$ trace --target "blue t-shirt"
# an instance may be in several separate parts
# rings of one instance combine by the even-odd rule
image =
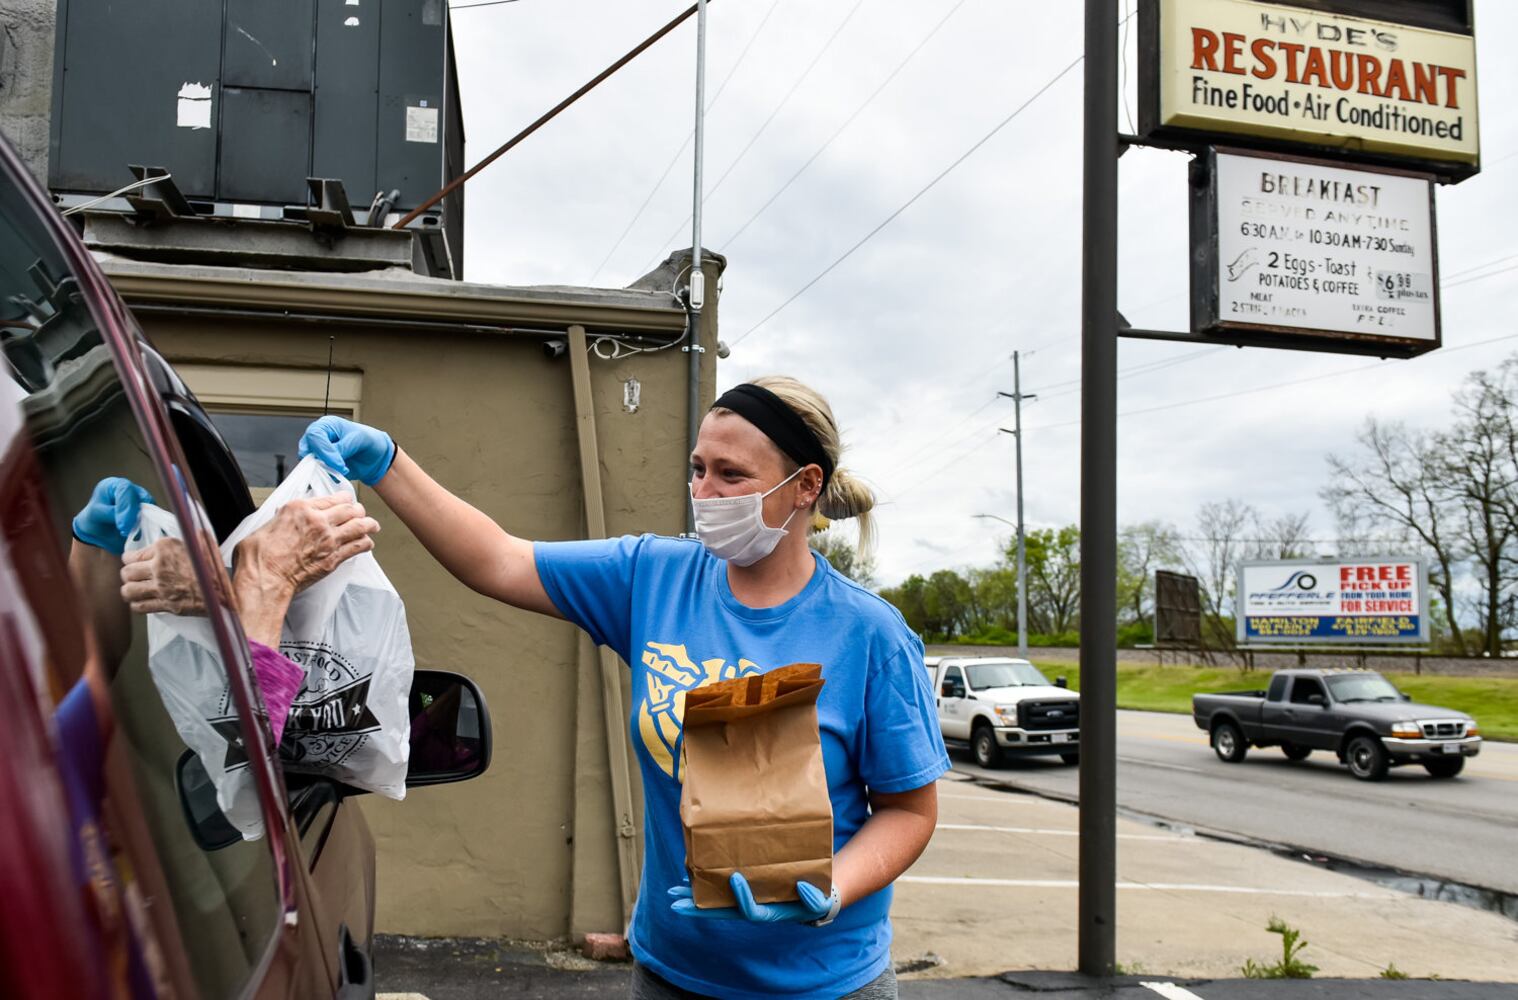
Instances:
[[[667,891],[686,878],[683,836],[679,814],[681,729],[685,693],[702,685],[800,662],[821,663],[824,684],[816,707],[834,820],[834,851],[840,849],[869,818],[868,792],[896,793],[929,785],[949,768],[923,660],[923,646],[893,607],[836,572],[820,554],[806,588],[782,605],[758,610],[739,603],[728,586],[726,565],[696,541],[645,535],[598,541],[537,543],[534,558],[547,594],[562,614],[632,666],[630,735],[641,768],[645,799],[645,862],[629,939],[636,959],[684,990],[721,997],[838,997],[881,975],[889,961],[891,887],[851,904],[828,927],[694,919],[673,913]]]

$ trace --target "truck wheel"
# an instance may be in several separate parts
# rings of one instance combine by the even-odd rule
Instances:
[[[1311,754],[1311,748],[1300,744],[1290,743],[1281,744],[1284,755],[1290,760],[1295,761],[1300,761],[1305,759]]]
[[[1248,746],[1238,726],[1231,722],[1225,721],[1220,723],[1214,728],[1212,736],[1212,745],[1218,757],[1225,762],[1236,763],[1244,759],[1248,750]]]
[[[1064,764],[1072,766],[1078,766],[1080,759],[1080,755],[1077,750],[1076,752],[1064,753],[1060,754],[1060,759]]]
[[[1462,772],[1465,761],[1464,756],[1459,757],[1439,758],[1423,762],[1423,767],[1432,777],[1445,779],[1454,777]]]
[[[983,724],[976,726],[971,742],[972,752],[975,762],[981,767],[990,769],[998,767],[1002,761],[1001,751],[997,744],[994,732],[989,726]]]
[[[1367,735],[1359,735],[1351,739],[1346,749],[1345,755],[1346,761],[1353,776],[1363,781],[1379,781],[1385,778],[1389,767],[1389,759],[1385,749],[1378,738]]]

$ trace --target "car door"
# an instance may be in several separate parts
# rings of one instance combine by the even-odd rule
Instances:
[[[1327,693],[1322,681],[1315,677],[1296,676],[1293,680],[1286,709],[1287,727],[1290,741],[1303,746],[1322,749],[1330,749],[1336,746],[1337,740],[1329,735],[1332,725],[1332,715],[1328,706]]]
[[[303,885],[286,862],[293,849],[281,775],[258,698],[248,651],[215,543],[252,508],[240,476],[213,461],[224,443],[199,441],[171,370],[146,342],[132,317],[89,255],[4,142],[0,141],[0,338],[7,370],[0,379],[0,406],[18,406],[34,451],[49,512],[44,532],[60,546],[91,642],[84,665],[65,665],[57,686],[72,691],[87,681],[102,697],[82,700],[91,710],[87,726],[59,727],[62,758],[81,762],[100,793],[82,804],[87,828],[107,830],[120,878],[126,955],[109,958],[138,978],[144,965],[175,995],[210,997],[254,995],[331,996],[338,954],[317,941]],[[173,631],[131,610],[121,599],[121,554],[73,535],[71,518],[88,505],[97,485],[113,476],[129,480],[172,516],[190,574],[186,609],[157,619],[193,621],[204,639],[195,649],[197,679],[226,685],[218,718],[191,720],[175,690],[185,675]],[[224,751],[208,769],[204,744],[188,745],[185,725],[198,720],[225,736]],[[222,811],[222,799],[245,804],[234,827]],[[76,737],[98,731],[104,734],[98,755]],[[234,788],[226,779],[235,772],[248,780]]]
[[[969,738],[967,690],[962,669],[957,665],[950,665],[943,668],[939,691],[940,719],[942,734],[947,738],[964,740]]]
[[[85,635],[80,654],[53,663],[59,755],[70,775],[70,810],[78,851],[91,860],[90,889],[116,899],[100,905],[100,937],[115,952],[101,957],[134,982],[149,970],[177,995],[231,997],[253,991],[278,957],[288,887],[278,854],[284,820],[273,791],[279,782],[266,732],[254,710],[256,695],[229,590],[162,408],[150,392],[133,345],[134,327],[115,294],[46,198],[0,142],[0,328],[5,363],[0,404],[18,414],[45,515],[27,529],[32,540],[44,539],[68,574],[53,590],[57,608],[76,608]],[[180,614],[211,638],[191,650],[121,599],[124,534],[136,528],[130,504],[100,518],[85,514],[100,496],[139,494],[169,513],[188,574]],[[235,836],[213,845],[200,838],[183,778],[186,761],[204,761],[204,743],[192,744],[177,698],[192,660],[196,678],[226,691],[218,717],[195,720],[222,735],[224,749],[215,762],[221,783],[208,790],[249,804]],[[131,482],[136,489],[116,491],[113,478]]]

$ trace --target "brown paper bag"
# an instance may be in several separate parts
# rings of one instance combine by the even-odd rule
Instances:
[[[681,772],[684,776],[680,810],[694,902],[701,909],[736,905],[728,882],[733,871],[742,871],[759,903],[797,900],[796,881],[806,880],[824,892],[831,892],[833,823],[817,722],[816,701],[823,683],[819,664],[794,664],[759,675],[720,682],[690,691],[685,700]]]

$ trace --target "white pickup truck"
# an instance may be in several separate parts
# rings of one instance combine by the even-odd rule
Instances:
[[[1027,660],[1001,657],[929,657],[926,664],[935,690],[941,732],[947,746],[968,746],[977,765],[988,768],[997,766],[1009,755],[1058,754],[1064,763],[1072,765],[1079,763],[1079,695],[1051,682]]]

